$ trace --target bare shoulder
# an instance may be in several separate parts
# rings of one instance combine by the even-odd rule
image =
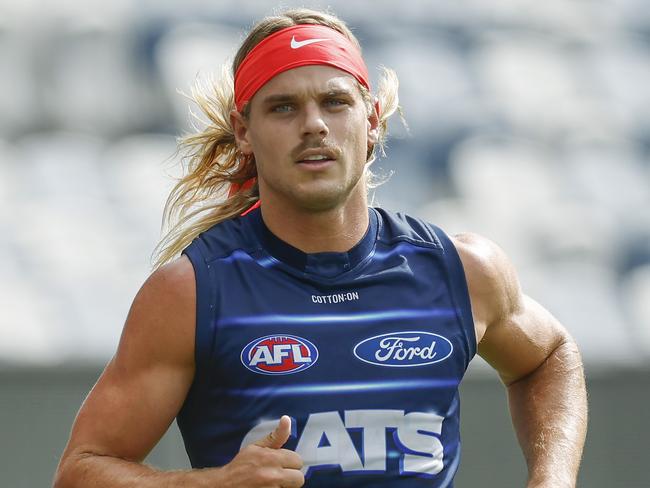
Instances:
[[[177,259],[160,267],[150,275],[141,288],[141,292],[148,293],[155,295],[159,300],[165,298],[171,299],[176,304],[187,304],[194,301],[196,292],[195,287],[195,276],[193,267],[189,259],[183,255]],[[171,303],[159,303],[159,305],[171,305]]]
[[[147,352],[155,356],[162,354],[169,355],[176,351],[185,358],[192,357],[194,344],[196,290],[194,269],[186,255],[157,269],[146,280],[135,297],[127,318],[118,352],[129,352],[122,350],[131,343],[137,343],[140,349],[146,348]],[[141,340],[141,334],[149,335],[155,333],[156,341]]]
[[[194,298],[195,292],[195,278],[193,266],[187,257],[183,255],[177,259],[160,267],[151,274],[143,285],[140,291],[142,292],[160,295],[165,295],[169,297],[187,301]]]
[[[513,264],[504,251],[494,242],[484,237],[474,233],[461,233],[451,238],[459,254],[466,276],[477,332],[477,340],[480,341],[488,325],[515,311],[521,305],[521,292],[516,270]]]
[[[571,340],[567,331],[548,310],[522,291],[515,267],[502,249],[490,240],[475,234],[462,234],[454,237],[453,241],[460,255],[465,271],[475,323],[479,354],[496,369],[504,383],[508,385],[527,375],[541,365],[558,346]]]

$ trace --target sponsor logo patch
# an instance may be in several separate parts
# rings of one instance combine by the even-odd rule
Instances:
[[[452,343],[445,337],[434,333],[418,331],[402,331],[383,334],[368,338],[358,343],[353,350],[355,356],[362,361],[374,365],[390,367],[411,367],[428,365],[443,361],[449,357],[454,349]]]
[[[303,338],[290,335],[271,335],[258,338],[249,343],[241,352],[241,360],[244,366],[253,372],[271,375],[283,375],[296,373],[307,369],[317,362],[318,356],[318,351],[314,344]]]

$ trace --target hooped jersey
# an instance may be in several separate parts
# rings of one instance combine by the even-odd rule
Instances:
[[[292,435],[284,447],[295,451],[304,459],[305,487],[451,487],[460,459],[459,402],[458,386],[477,348],[467,285],[459,255],[447,235],[437,227],[405,215],[369,207],[369,227],[362,240],[349,251],[306,254],[279,239],[266,228],[259,209],[216,225],[201,234],[184,251],[194,266],[197,288],[196,371],[194,380],[177,420],[193,468],[220,466],[231,461],[240,449],[272,432],[282,414],[292,417]]]

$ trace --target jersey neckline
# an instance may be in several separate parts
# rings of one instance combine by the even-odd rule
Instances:
[[[259,241],[265,251],[277,260],[301,272],[317,275],[328,278],[333,278],[354,268],[370,254],[374,248],[377,239],[378,225],[378,217],[374,209],[368,206],[369,220],[369,225],[363,237],[349,250],[345,252],[330,252],[306,253],[282,240],[270,231],[264,222],[259,207],[252,211],[244,218],[250,222]]]

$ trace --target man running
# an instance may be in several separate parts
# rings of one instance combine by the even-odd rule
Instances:
[[[397,78],[388,69],[373,93],[358,42],[341,20],[324,13],[301,9],[261,20],[242,44],[233,65],[234,84],[225,78],[212,95],[197,97],[211,122],[204,131],[185,140],[192,152],[187,173],[170,195],[168,213],[181,216],[163,244],[159,265],[134,298],[117,352],[81,408],[56,475],[56,488],[89,487],[451,487],[460,461],[459,384],[475,352],[496,369],[507,388],[513,422],[528,465],[528,487],[574,487],[586,431],[586,395],[580,355],[572,338],[550,313],[521,291],[513,264],[495,244],[475,234],[450,236],[434,225],[409,216],[367,206],[370,166],[386,135],[387,119],[397,108]],[[141,463],[176,417],[193,469],[165,473]]]

